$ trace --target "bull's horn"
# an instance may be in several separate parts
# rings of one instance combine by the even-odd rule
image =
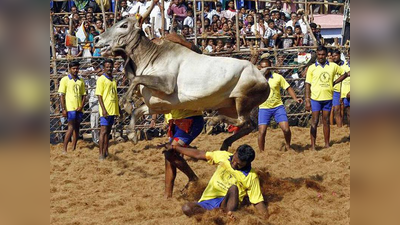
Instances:
[[[154,2],[157,0],[151,0],[151,4],[147,11],[145,12],[140,20],[140,26],[144,21],[150,14],[154,7]]]

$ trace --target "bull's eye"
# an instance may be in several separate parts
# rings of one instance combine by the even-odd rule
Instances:
[[[122,28],[128,28],[128,27],[127,23],[123,24],[119,27]]]

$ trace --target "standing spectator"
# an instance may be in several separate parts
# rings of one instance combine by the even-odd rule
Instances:
[[[101,69],[100,64],[97,60],[92,62],[92,67],[88,68],[86,72],[88,78],[86,82],[87,88],[88,86],[89,104],[89,108],[91,113],[90,116],[90,122],[92,130],[92,139],[95,144],[99,144],[99,130],[96,129],[99,127],[99,111],[98,98],[95,93],[96,87],[96,83],[98,79],[102,74],[102,70]]]
[[[291,29],[294,30],[296,25],[301,25],[298,22],[298,18],[296,13],[294,12],[292,12],[291,15],[291,20],[290,20],[287,22],[285,27],[287,28],[289,27],[293,28]]]
[[[59,88],[58,92],[60,93],[61,97],[62,115],[67,118],[68,122],[68,129],[65,136],[64,143],[64,147],[63,152],[66,154],[67,150],[68,142],[73,134],[73,150],[75,150],[79,133],[79,127],[82,120],[83,114],[82,110],[84,106],[85,102],[85,94],[86,96],[85,86],[84,82],[82,78],[78,77],[79,69],[79,63],[74,61],[69,64],[69,74],[61,79]]]
[[[299,9],[298,11],[297,9],[297,13],[298,23],[299,23],[301,27],[302,33],[306,34],[307,32],[307,26],[303,19],[304,11],[303,9]]]
[[[101,19],[97,19],[95,23],[95,30],[100,34],[104,32],[104,30],[103,21]]]
[[[342,83],[341,93],[341,97],[343,102],[344,108],[344,113],[348,114],[347,115],[348,126],[350,127],[350,77],[345,78]],[[347,66],[350,71],[350,48],[348,52],[348,57],[349,59],[347,63]]]
[[[116,81],[113,75],[113,68],[114,62],[110,59],[106,59],[103,63],[104,74],[97,79],[96,85],[96,89],[95,94],[98,96],[100,117],[100,122],[101,130],[100,128],[99,147],[99,159],[104,160],[109,154],[108,150],[109,144],[109,137],[113,123],[114,123],[115,117],[120,115],[118,102],[117,87]]]
[[[286,28],[285,33],[282,38],[283,40],[283,48],[285,49],[289,48],[293,46],[294,41],[292,37],[288,37],[293,35],[293,31],[291,26],[290,26]]]
[[[88,12],[86,15],[86,23],[89,23],[90,26],[95,26],[93,13]]]
[[[214,18],[214,15],[217,15],[219,19],[220,18],[222,17],[222,6],[221,2],[216,2],[216,9],[212,10],[210,14],[211,16],[211,18],[213,18],[213,23],[215,22],[213,16]]]
[[[324,131],[325,148],[330,147],[329,141],[330,139],[330,134],[329,115],[332,107],[333,91],[333,86],[343,81],[343,80],[350,75],[344,71],[341,67],[334,63],[330,63],[326,60],[327,50],[325,46],[319,46],[317,49],[317,62],[308,67],[306,78],[305,101],[306,99],[306,111],[312,111],[312,120],[310,129],[311,149],[315,150],[317,127],[319,121],[320,111],[322,110],[323,129]],[[338,79],[334,81],[334,77],[338,74],[342,75]]]
[[[132,6],[128,6],[128,4],[126,0],[122,0],[120,3],[119,12],[121,13],[122,17],[127,17],[129,16],[129,12],[132,8]]]
[[[343,124],[341,112],[341,103],[340,101],[342,97],[341,93],[342,85],[341,83],[334,85],[333,100],[333,111],[335,120],[338,127],[342,127]],[[337,49],[332,52],[333,61],[342,68],[345,72],[349,72],[350,71],[350,67],[348,65],[345,61],[341,60],[341,54],[340,50]],[[350,76],[343,81],[343,84],[348,81],[350,80]],[[337,73],[334,79],[338,79],[340,75],[338,74]]]
[[[268,126],[269,126],[271,118],[274,117],[276,123],[278,123],[282,130],[284,134],[285,140],[285,146],[286,150],[292,150],[290,146],[291,142],[291,133],[289,125],[286,111],[282,101],[280,92],[281,88],[288,91],[293,100],[300,104],[304,101],[298,98],[297,97],[293,89],[281,75],[276,73],[272,73],[268,68],[265,73],[266,78],[270,87],[270,91],[268,99],[263,103],[259,107],[258,122],[259,126],[258,145],[261,152],[265,151],[264,150],[265,144],[265,138]],[[271,66],[271,62],[266,58],[261,60],[258,66],[259,70]]]
[[[181,28],[184,20],[187,16],[187,10],[183,0],[173,0],[172,5],[171,3],[169,7],[167,12],[172,18],[175,14],[175,18],[178,23],[179,28]]]
[[[309,32],[304,35],[303,45],[306,46],[312,46],[314,45],[314,41],[312,37],[310,32]],[[317,31],[317,24],[313,23],[310,24],[311,30],[311,31],[314,35],[316,39],[317,37],[315,35]],[[318,45],[318,41],[317,39],[317,43]]]
[[[252,27],[251,25],[251,30],[254,35],[258,36],[263,37],[265,33],[267,28],[267,24],[264,21],[261,15],[262,14],[257,14],[256,19],[257,17],[257,23],[255,23]]]
[[[226,10],[222,11],[222,16],[228,19],[229,20],[230,20],[235,16],[237,11],[236,11],[235,7],[234,2],[235,1],[231,0],[228,3],[228,8]]]
[[[273,20],[269,20],[268,23],[268,27],[264,35],[264,39],[266,40],[266,46],[271,48],[275,47],[276,44],[279,37],[282,36],[282,32],[276,28],[275,24]]]
[[[184,26],[187,25],[189,27],[193,28],[194,24],[193,15],[193,10],[191,9],[190,8],[187,12],[187,16],[184,20],[183,24]]]

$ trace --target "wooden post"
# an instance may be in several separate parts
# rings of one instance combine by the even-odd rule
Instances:
[[[72,20],[72,15],[71,18],[69,20],[69,34],[70,36],[75,35],[73,33],[72,22],[73,18]],[[72,56],[71,55],[71,47],[68,47],[68,55]]]
[[[106,31],[107,29],[107,25],[105,15],[104,5],[103,0],[100,0],[101,4],[102,13],[104,26],[104,30]]]
[[[304,14],[306,15],[310,14],[308,12],[308,2],[309,1],[305,0],[304,4],[304,8],[305,10]]]
[[[193,5],[194,11],[193,9],[194,15],[194,32],[195,40],[195,44],[197,44],[197,22],[196,24],[197,18],[197,12],[196,14],[197,9],[196,0],[193,0]]]
[[[256,13],[257,12],[259,11],[258,0],[255,0]]]
[[[155,21],[155,17],[152,17],[151,30],[151,32],[149,36],[150,39],[153,39],[155,32],[154,27]]]
[[[201,16],[202,30],[202,35],[204,35],[205,28],[204,27],[204,0],[201,0],[201,8],[202,6],[201,11]]]
[[[165,15],[164,4],[164,0],[161,0],[162,9],[164,10],[161,10],[161,14],[162,18],[161,23],[161,28],[162,26],[161,33],[162,37],[165,37]]]
[[[115,0],[114,13],[114,24],[116,24],[117,17],[118,11],[117,13],[118,9],[118,0]]]
[[[54,34],[53,23],[52,17],[50,14],[50,36],[52,44],[51,45],[52,54],[53,58],[52,62],[53,70],[53,75],[57,75],[56,60],[55,62],[56,57],[55,42]]]
[[[236,51],[239,52],[240,50],[240,41],[239,24],[239,17],[238,19],[239,13],[237,9],[237,0],[234,0],[235,7],[236,11],[236,16],[234,17],[236,17],[235,21],[236,25]]]

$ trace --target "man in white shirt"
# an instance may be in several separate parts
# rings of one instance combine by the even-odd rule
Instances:
[[[296,24],[300,25],[298,22],[298,20],[297,13],[293,12],[291,14],[291,20],[287,22],[285,28],[290,27],[292,27],[292,30],[294,30],[296,25],[298,25]]]
[[[133,15],[133,16],[137,14],[138,12],[141,15],[143,15],[147,10],[149,6],[150,8],[151,2],[147,2],[144,0],[139,0],[132,8],[129,12],[130,17],[131,16]]]

